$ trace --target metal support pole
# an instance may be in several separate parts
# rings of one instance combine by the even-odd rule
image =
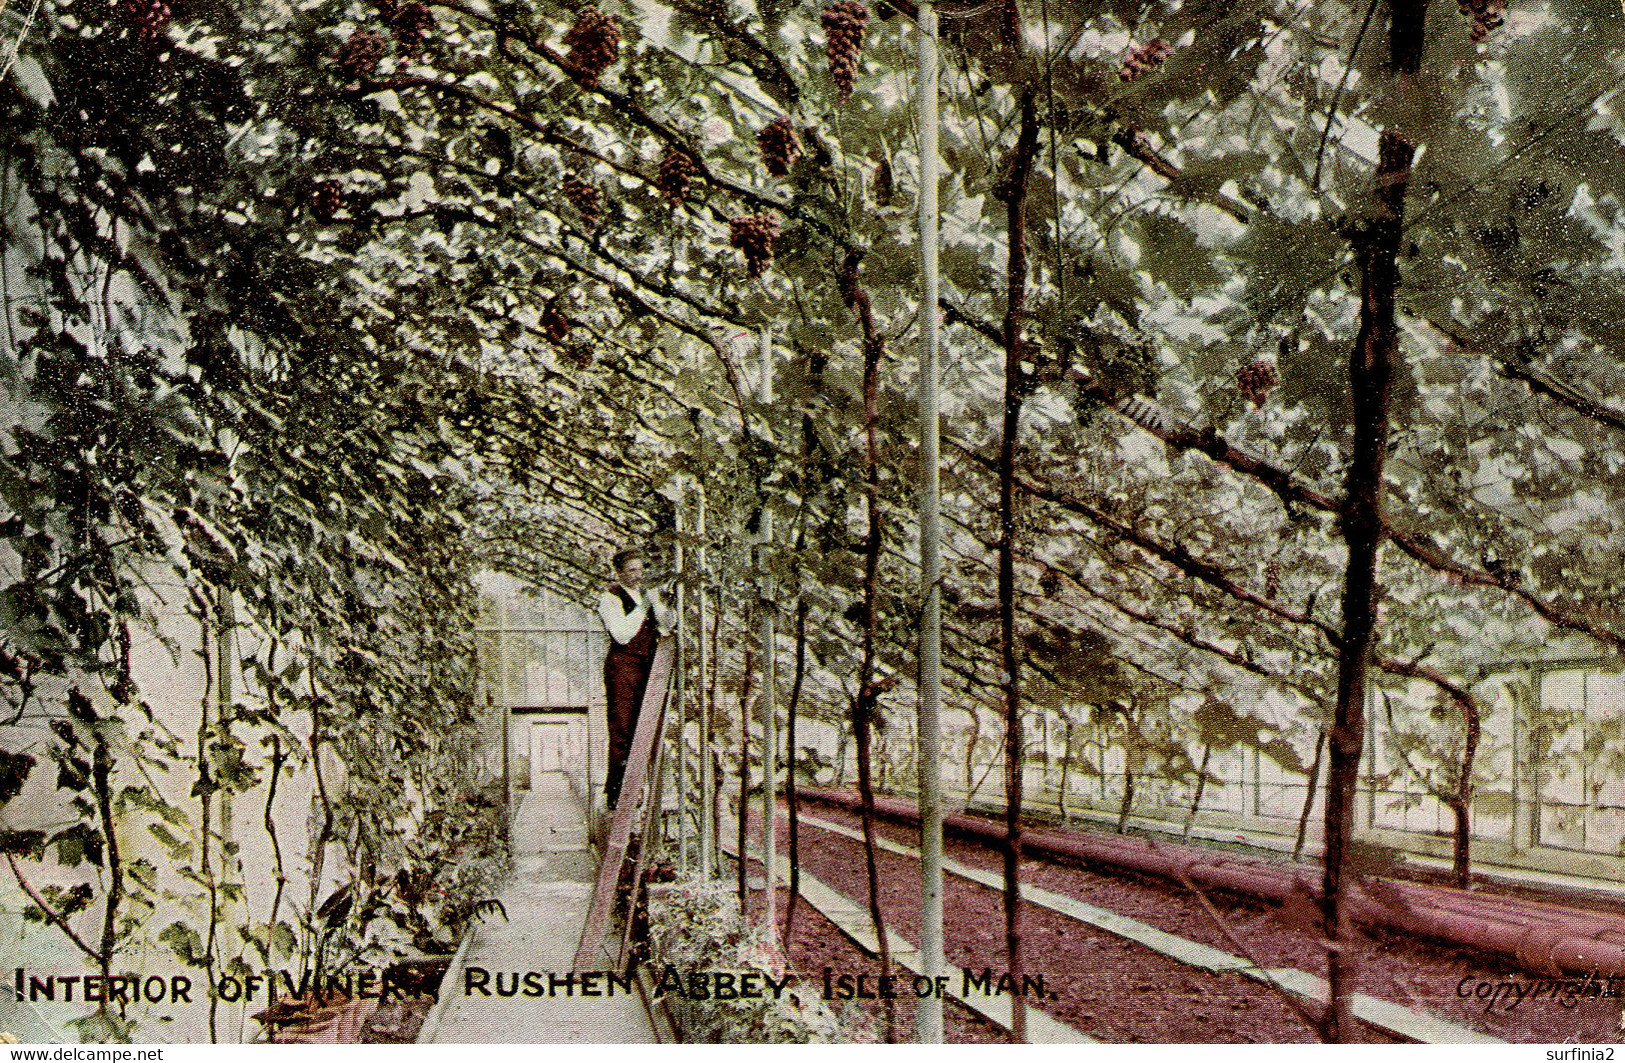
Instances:
[[[1503,687],[1509,700],[1510,721],[1509,726],[1511,769],[1508,782],[1512,808],[1509,836],[1510,846],[1514,852],[1521,852],[1524,848],[1525,830],[1525,814],[1523,802],[1522,765],[1525,752],[1524,745],[1522,713],[1523,693],[1514,682],[1508,682]]]
[[[941,594],[939,466],[939,370],[938,185],[938,84],[937,15],[929,1],[918,8],[918,127],[920,131],[919,232],[922,283],[921,316],[922,341],[918,404],[920,424],[920,541],[922,609],[919,643],[917,746],[921,864],[920,958],[922,975],[932,982],[944,971],[943,809],[940,720],[941,676]],[[931,994],[917,1002],[916,1041],[935,1045],[943,1041],[943,1005],[940,997]]]
[[[685,592],[683,580],[684,570],[684,553],[681,535],[684,528],[682,509],[679,500],[676,516],[678,539],[673,548],[674,580],[673,608],[678,621],[675,633],[675,660],[673,670],[673,693],[676,745],[675,767],[677,806],[678,856],[679,873],[684,878],[688,877],[690,862],[690,838],[686,809],[689,792],[687,765],[687,660],[684,618]]]
[[[217,725],[222,735],[229,732],[234,716],[233,674],[236,667],[235,636],[235,593],[228,588],[220,588],[217,593],[216,628],[216,646]],[[220,815],[219,832],[223,850],[229,851],[235,848],[233,824],[234,816],[233,802],[229,786],[220,789]]]
[[[767,881],[764,904],[764,921],[768,928],[776,933],[776,896],[774,887],[777,854],[776,833],[776,809],[779,785],[777,766],[776,691],[777,675],[775,645],[776,641],[775,604],[771,597],[769,576],[763,571],[763,595],[760,604],[760,630],[762,661],[762,686],[761,709],[763,774],[762,779],[762,849]],[[770,534],[771,516],[763,512],[764,533]]]
[[[507,599],[505,593],[497,596],[498,611],[495,658],[500,684],[498,695],[501,703],[499,709],[488,690],[488,705],[498,717],[501,730],[500,754],[501,758],[501,775],[504,797],[504,825],[511,825],[513,818],[512,785],[510,762],[510,734],[511,704],[508,669],[509,642]],[[589,824],[591,820],[591,785],[589,772],[587,799]]]
[[[698,648],[696,683],[698,718],[697,752],[699,759],[699,848],[700,878],[710,880],[718,875],[716,836],[716,784],[712,748],[712,706],[710,700],[710,670],[715,666],[710,657],[707,621],[710,614],[709,574],[707,569],[706,528],[707,515],[706,496],[703,484],[697,479],[694,486],[694,561],[699,580],[696,607],[695,642]],[[703,367],[703,356],[700,344],[688,344],[691,368],[698,373]]]
[[[1251,809],[1251,814],[1255,819],[1261,817],[1261,758],[1259,750],[1254,747],[1251,752],[1253,783],[1253,789]]]
[[[1584,752],[1588,747],[1589,717],[1589,672],[1581,671],[1582,686],[1581,745],[1582,755],[1580,759],[1581,775],[1581,798],[1582,806],[1579,813],[1580,831],[1580,849],[1587,849],[1588,827],[1594,803],[1591,787],[1590,758]]]
[[[773,539],[773,514],[767,506],[764,491],[760,520],[761,539],[758,557],[760,631],[762,663],[761,719],[762,735],[762,850],[765,870],[764,921],[770,932],[776,935],[776,801],[778,792],[776,708],[776,660],[775,599],[768,554]],[[760,340],[761,366],[761,399],[764,406],[772,402],[772,333],[764,328]]]
[[[774,387],[772,334],[770,329],[764,328],[760,334],[759,356],[760,360],[760,401],[765,408],[775,401]]]
[[[696,560],[701,579],[697,608],[698,679],[700,780],[700,865],[702,878],[709,880],[717,875],[716,818],[716,786],[711,748],[712,732],[712,706],[709,699],[709,676],[714,664],[709,657],[709,644],[706,637],[710,600],[705,542],[706,528],[706,498],[703,488],[696,483],[696,514],[695,518]]]
[[[1367,725],[1365,730],[1366,802],[1366,828],[1374,830],[1376,825],[1375,810],[1377,799],[1377,731],[1381,721],[1375,710],[1376,702],[1375,698],[1376,692],[1368,689],[1364,715]],[[1404,784],[1408,793],[1409,781]]]

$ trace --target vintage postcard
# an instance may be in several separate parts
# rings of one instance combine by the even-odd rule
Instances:
[[[1573,1044],[1547,1059],[1611,1059],[1625,1004],[1625,361],[1625,12],[1601,0],[0,0],[0,1044],[34,1045],[585,1043]]]

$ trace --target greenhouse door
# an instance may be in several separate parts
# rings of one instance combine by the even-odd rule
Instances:
[[[544,712],[531,716],[528,737],[529,764],[532,779],[545,772],[561,772],[574,775],[583,775],[586,759],[587,718],[584,712]]]

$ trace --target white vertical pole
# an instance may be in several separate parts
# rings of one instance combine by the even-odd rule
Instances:
[[[917,714],[917,752],[922,859],[920,959],[921,973],[934,983],[944,968],[943,807],[940,728],[941,666],[941,587],[939,489],[939,371],[938,184],[939,180],[937,16],[931,3],[924,2],[918,8],[919,231],[922,284],[922,337],[919,390],[921,478],[919,497],[922,611],[919,639],[919,700]],[[919,1043],[937,1044],[943,1041],[943,1005],[939,996],[921,998],[916,1014],[916,1038]]]
[[[760,524],[761,539],[758,576],[761,582],[759,599],[762,666],[762,756],[763,760],[762,791],[762,847],[766,884],[764,896],[764,924],[776,937],[776,800],[778,792],[776,710],[776,665],[775,596],[770,572],[768,552],[773,539],[773,519],[763,491]],[[773,348],[771,330],[764,328],[760,336],[760,397],[764,407],[773,401]]]
[[[509,683],[509,641],[507,595],[500,592],[497,597],[497,625],[495,661],[498,673],[501,704],[497,710],[501,725],[500,768],[504,791],[504,806],[505,824],[512,823],[512,785],[510,762],[511,693]],[[587,820],[591,824],[593,803],[590,770],[586,794]]]
[[[676,707],[676,787],[679,873],[685,880],[689,873],[691,840],[686,813],[686,807],[690,793],[687,768],[688,677],[687,672],[688,659],[685,620],[686,597],[684,583],[684,552],[682,537],[686,524],[683,513],[681,484],[679,480],[678,496],[675,503],[677,540],[673,546],[674,577],[675,581],[672,607],[676,615],[674,681],[672,694]]]
[[[693,557],[699,580],[694,641],[697,646],[696,698],[698,710],[699,801],[700,807],[699,853],[700,876],[704,881],[715,878],[718,871],[716,836],[716,782],[711,741],[712,735],[711,670],[716,666],[711,659],[708,635],[712,601],[708,567],[707,534],[707,498],[703,481],[696,479],[694,485],[694,517],[692,526],[695,542]],[[698,373],[703,367],[703,348],[683,337],[682,342],[689,355],[691,369]]]
[[[703,486],[696,482],[696,513],[694,525],[697,544],[695,552],[700,579],[696,633],[698,648],[698,687],[697,694],[699,706],[700,802],[701,806],[700,847],[701,878],[708,880],[715,876],[717,868],[715,827],[716,823],[716,799],[714,765],[711,749],[712,723],[712,708],[709,698],[709,676],[714,664],[710,659],[710,647],[707,637],[710,600],[705,542],[706,530],[706,498]]]
[[[761,331],[759,352],[760,362],[760,400],[764,406],[772,404],[775,400],[774,387],[772,334],[770,329],[765,328]]]

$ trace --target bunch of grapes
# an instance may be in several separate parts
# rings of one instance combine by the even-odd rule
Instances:
[[[802,153],[789,119],[782,116],[760,131],[757,136],[758,145],[766,168],[771,176],[785,177]]]
[[[568,51],[563,64],[587,88],[595,87],[602,73],[619,57],[620,33],[616,22],[592,7],[584,7],[572,27],[566,34],[563,42]]]
[[[566,176],[561,185],[561,190],[565,198],[577,211],[589,231],[596,228],[602,216],[602,197],[600,191],[594,186],[574,176]]]
[[[732,218],[730,222],[730,245],[741,251],[745,259],[749,275],[753,278],[760,277],[772,262],[774,245],[779,229],[777,217],[769,212]]]
[[[1003,47],[1013,50],[1019,46],[1022,40],[1019,8],[1017,0],[1002,0],[1000,11],[1000,40]]]
[[[1473,23],[1470,33],[1470,39],[1475,43],[1483,43],[1490,34],[1505,22],[1506,0],[1458,0],[1458,7],[1461,14],[1470,18]]]
[[[1265,570],[1265,595],[1266,599],[1273,601],[1279,598],[1281,591],[1281,581],[1282,567],[1278,559],[1271,559],[1267,564]]]
[[[540,320],[540,327],[550,342],[557,346],[563,346],[574,326],[574,322],[550,301],[544,307]]]
[[[832,76],[838,90],[838,98],[844,102],[851,94],[869,15],[864,5],[856,0],[840,0],[822,10],[822,24],[826,37],[826,51]]]
[[[434,17],[427,6],[415,1],[401,5],[392,5],[386,12],[386,18],[398,45],[402,61],[411,61],[418,56],[435,25]]]
[[[1272,362],[1260,359],[1242,367],[1236,374],[1236,381],[1239,392],[1253,403],[1255,407],[1261,407],[1268,396],[1268,392],[1279,383],[1276,367]]]
[[[689,194],[696,168],[693,160],[686,152],[676,148],[668,148],[660,163],[655,184],[662,195],[675,207],[685,202]]]
[[[376,70],[385,52],[386,43],[383,37],[370,31],[356,30],[340,49],[335,64],[340,80],[347,82],[356,82],[370,77]]]
[[[876,204],[885,208],[891,204],[895,191],[895,184],[893,171],[888,157],[882,154],[879,158],[876,166],[872,184],[873,193]]]
[[[1131,82],[1149,71],[1161,66],[1173,52],[1173,46],[1165,40],[1157,38],[1140,47],[1131,47],[1118,71],[1119,78],[1124,82]]]
[[[309,209],[316,220],[324,224],[332,223],[342,205],[343,194],[340,182],[336,180],[324,180],[314,183],[309,202]]]
[[[151,43],[159,36],[170,19],[171,11],[165,0],[123,0],[118,7],[120,19],[134,37],[143,43]]]

